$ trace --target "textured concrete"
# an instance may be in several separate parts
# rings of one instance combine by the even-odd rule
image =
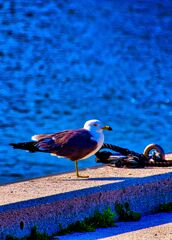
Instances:
[[[132,209],[140,212],[146,214],[157,209],[160,203],[164,203],[172,201],[172,168],[155,168],[133,169],[119,169],[108,166],[103,167],[87,169],[81,174],[90,174],[90,179],[77,179],[74,172],[27,181],[1,186],[0,191],[1,198],[0,203],[0,239],[4,239],[5,235],[9,234],[20,237],[29,233],[31,228],[36,225],[40,231],[45,231],[50,234],[57,231],[60,223],[64,226],[81,219],[92,214],[96,209],[101,211],[103,208],[111,207],[113,211],[115,202],[119,202],[123,203],[128,201]]]

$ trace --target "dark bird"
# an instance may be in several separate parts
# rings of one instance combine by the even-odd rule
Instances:
[[[26,150],[33,153],[36,152],[44,152],[49,153],[54,156],[67,158],[75,162],[76,173],[77,177],[89,177],[87,176],[80,176],[78,169],[78,160],[85,159],[93,155],[98,151],[99,151],[102,146],[104,142],[104,137],[103,130],[112,130],[112,128],[108,126],[103,126],[99,120],[90,120],[85,123],[83,128],[74,130],[65,130],[57,133],[51,134],[44,134],[34,135],[32,138],[33,141],[28,142],[16,143],[12,143],[10,144],[13,148]]]

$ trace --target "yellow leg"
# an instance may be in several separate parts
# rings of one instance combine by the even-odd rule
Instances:
[[[78,160],[76,160],[75,163],[76,172],[76,176],[82,178],[89,178],[89,176],[83,176],[79,175],[78,164]]]

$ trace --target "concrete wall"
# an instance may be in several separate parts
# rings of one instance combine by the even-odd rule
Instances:
[[[19,237],[29,234],[32,227],[37,226],[40,232],[46,232],[50,234],[57,232],[59,228],[59,224],[66,226],[71,223],[93,214],[95,210],[101,211],[109,206],[114,212],[114,204],[118,202],[122,203],[129,202],[131,209],[146,214],[156,210],[160,204],[172,201],[172,173],[170,173],[170,168],[166,169],[159,168],[157,169],[116,169],[108,166],[89,170],[91,174],[90,178],[86,180],[80,179],[76,179],[74,173],[70,173],[66,174],[22,182],[9,185],[1,186],[0,191],[1,196],[5,197],[3,201],[1,198],[0,215],[0,239],[4,239],[7,234]]]

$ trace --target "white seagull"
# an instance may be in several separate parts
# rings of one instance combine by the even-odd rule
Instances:
[[[103,130],[112,130],[112,128],[108,126],[104,126],[99,120],[90,120],[85,123],[83,128],[74,130],[66,130],[52,134],[44,134],[34,135],[31,142],[13,143],[9,144],[14,147],[12,148],[26,150],[30,152],[45,152],[58,157],[64,157],[76,162],[75,163],[76,173],[77,177],[86,178],[89,176],[80,176],[78,169],[78,160],[85,159],[93,155],[98,151],[99,151],[102,146],[104,141],[104,137]]]

